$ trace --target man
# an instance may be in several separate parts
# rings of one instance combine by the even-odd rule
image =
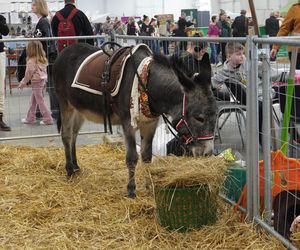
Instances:
[[[111,35],[113,28],[113,22],[112,24],[111,19],[108,15],[106,18],[106,22],[103,23],[103,32],[108,35]]]
[[[84,36],[93,35],[93,30],[91,25],[87,17],[82,11],[78,9],[76,13],[71,20],[74,26],[75,30],[76,36]],[[58,11],[62,16],[66,19],[75,7],[75,0],[65,0],[65,4],[64,8]],[[59,20],[56,13],[53,18],[51,22],[52,32],[53,32],[53,36],[57,37],[58,35],[58,26],[60,21]],[[92,45],[94,45],[94,40],[92,39],[87,39],[86,42]]]
[[[232,24],[231,29],[232,27],[232,33],[233,37],[246,37],[248,34],[248,19],[246,16],[246,9],[245,11],[244,9],[240,11],[240,16],[236,17],[233,23]]]
[[[279,12],[277,11],[273,11],[275,12],[271,12],[270,17],[266,19],[265,24],[265,28],[266,34],[270,36],[270,37],[274,37],[278,35],[277,34],[279,30],[280,26],[279,25],[279,21],[278,16],[279,18]]]
[[[270,17],[266,19],[265,24],[265,29],[266,35],[270,35],[268,36],[273,37],[277,36],[277,34],[279,30],[280,27],[279,22],[279,12],[277,11],[273,11],[275,12],[271,12]],[[270,50],[272,50],[272,44],[270,44]],[[271,61],[274,61],[275,59],[276,58],[271,58]]]
[[[185,37],[187,36],[186,32],[186,28],[191,26],[195,24],[195,20],[194,22],[187,21],[186,18],[186,14],[183,12],[182,12],[177,23],[177,28],[178,29],[174,30],[174,36],[177,37]],[[184,42],[180,42],[179,47],[179,54],[181,51],[185,51],[187,48],[187,43],[185,40]]]
[[[9,131],[12,129],[3,121],[4,105],[4,96],[5,82],[6,62],[6,55],[4,49],[4,43],[2,42],[0,42],[0,130],[3,131]],[[6,20],[4,16],[0,15],[0,40],[2,39],[2,35],[6,36],[9,32],[9,29],[7,25]]]

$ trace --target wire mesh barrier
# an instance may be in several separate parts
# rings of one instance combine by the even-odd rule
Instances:
[[[57,40],[65,39],[67,38],[16,38],[14,39],[3,39],[6,47],[6,76],[5,93],[6,97],[5,104],[5,119],[12,129],[13,130],[8,133],[1,132],[1,140],[6,142],[10,140],[28,139],[48,137],[55,138],[59,136],[55,122],[58,114],[58,108],[56,95],[52,78],[52,67],[58,53],[55,47]],[[30,103],[30,98],[32,91],[32,85],[28,82],[22,90],[17,87],[25,74],[26,64],[26,46],[33,41],[41,41],[48,60],[47,73],[47,83],[43,92],[46,105],[50,110],[54,119],[53,125],[45,126],[39,126],[42,119],[40,112],[37,111],[35,121],[29,121],[25,123],[24,120],[27,116]],[[107,38],[104,36],[89,36],[87,37],[68,37],[66,41],[89,42],[89,44],[92,40],[95,46],[100,46]],[[100,133],[103,131],[103,126],[96,125],[92,123],[87,123],[83,126],[81,134]]]
[[[183,63],[182,69],[187,77],[192,78],[201,71],[201,59],[207,51],[212,59],[211,68],[212,90],[217,101],[217,115],[214,140],[215,146],[215,154],[219,154],[229,150],[234,159],[229,171],[231,175],[240,181],[234,183],[230,179],[225,183],[228,187],[222,196],[233,204],[239,204],[241,211],[246,212],[248,220],[254,220],[264,228],[281,240],[284,244],[292,249],[290,228],[295,218],[300,215],[300,179],[299,148],[300,138],[298,128],[299,124],[300,72],[291,67],[292,63],[288,59],[273,61],[269,59],[270,45],[275,43],[296,46],[300,46],[300,41],[296,38],[264,38],[250,37],[246,38],[170,37],[152,37],[122,36],[116,35],[115,41],[123,46],[130,46],[142,43],[146,43],[153,53],[164,54],[168,58],[174,55],[182,59]],[[6,103],[5,116],[12,129],[11,133],[1,132],[1,141],[6,142],[11,139],[54,137],[59,136],[55,125],[45,126],[22,124],[21,119],[26,116],[31,89],[26,87],[22,92],[16,88],[17,84],[15,77],[17,62],[26,44],[32,40],[42,40],[47,42],[47,46],[59,38],[42,38],[37,39],[5,39],[8,48],[7,55]],[[175,131],[170,132],[166,123],[161,119],[158,124],[153,145],[153,154],[162,155],[167,155],[166,144],[174,138]],[[82,129],[83,133],[104,132],[104,127],[88,122]],[[45,99],[53,114],[56,110],[51,107],[51,95],[54,91],[54,83],[49,83],[46,88]],[[95,39],[95,46],[100,46],[108,38],[101,36],[77,37],[66,39]],[[220,51],[226,47],[227,60],[223,62]],[[238,185],[236,190],[231,189],[233,185]],[[49,61],[49,69],[54,61]],[[51,69],[47,77],[51,79]],[[114,127],[114,131],[119,131],[119,127]],[[92,139],[86,135],[88,143]]]

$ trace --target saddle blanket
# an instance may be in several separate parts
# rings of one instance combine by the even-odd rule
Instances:
[[[139,82],[138,76],[135,75],[131,92],[130,102],[130,106],[131,124],[133,128],[137,128],[139,123],[148,123],[158,119],[159,115],[155,115],[151,113],[149,102],[149,98],[148,94],[145,90],[147,89],[147,81],[151,62],[153,61],[152,57],[145,57],[138,67],[137,74],[139,75],[141,82]]]
[[[102,75],[104,71],[105,61],[110,58],[101,50],[100,50],[88,56],[81,64],[77,71],[71,86],[94,94],[101,95],[103,94],[101,80],[102,82]],[[151,55],[152,54],[151,50],[147,45],[143,44],[139,44],[132,48],[121,48],[122,50],[120,54],[112,65],[110,73],[110,80],[108,84],[108,88],[112,96],[116,96],[118,94],[122,80],[126,64],[131,55],[129,50],[132,50],[132,55],[139,49],[143,47],[147,49]]]

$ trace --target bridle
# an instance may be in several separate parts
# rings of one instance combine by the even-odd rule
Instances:
[[[214,136],[213,134],[203,135],[195,135],[192,133],[187,121],[186,116],[186,96],[184,93],[183,97],[182,108],[182,114],[181,118],[175,127],[176,132],[180,135],[181,139],[183,140],[186,145],[190,144],[194,142],[202,141],[211,140],[215,137]],[[188,132],[187,134],[180,134],[178,131],[184,126],[185,126]]]
[[[191,131],[186,118],[186,96],[184,93],[183,97],[182,106],[182,114],[181,118],[174,128],[172,124],[165,114],[162,114],[163,119],[167,126],[169,130],[173,135],[175,138],[183,140],[183,142],[186,146],[192,143],[202,141],[210,140],[214,139],[214,135],[213,134],[203,135],[194,135]],[[141,79],[137,71],[137,68],[133,59],[131,61],[135,70],[135,74],[137,75],[138,81],[142,89],[147,93],[148,93],[148,97],[151,98],[151,96],[148,92]],[[179,129],[184,126],[185,126],[189,133],[185,134],[179,133]],[[133,58],[132,55],[132,49],[130,52],[131,58]],[[176,133],[173,132],[175,131]]]

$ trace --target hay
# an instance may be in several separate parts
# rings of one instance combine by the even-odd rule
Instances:
[[[230,216],[230,211],[222,210],[217,224],[205,227],[201,230],[184,234],[176,232],[170,232],[160,227],[157,222],[153,194],[144,189],[144,179],[139,170],[141,166],[137,167],[137,198],[134,200],[126,198],[127,171],[124,162],[125,157],[123,149],[119,147],[113,148],[107,145],[85,146],[78,148],[78,161],[82,168],[81,174],[69,180],[65,177],[64,160],[64,154],[62,148],[52,147],[46,148],[16,147],[0,145],[0,248],[5,249],[284,249],[280,243],[262,231],[258,231],[252,224],[241,223]]]
[[[214,156],[211,157],[196,157],[198,158],[190,157],[161,157],[154,160],[153,164],[147,168],[149,174],[152,182],[154,186],[159,187],[185,187],[207,185],[211,189],[217,190],[222,185],[225,179],[225,171],[227,167],[223,158]]]
[[[297,224],[297,227],[296,232],[291,235],[291,239],[294,245],[299,249],[300,249],[300,224]]]

